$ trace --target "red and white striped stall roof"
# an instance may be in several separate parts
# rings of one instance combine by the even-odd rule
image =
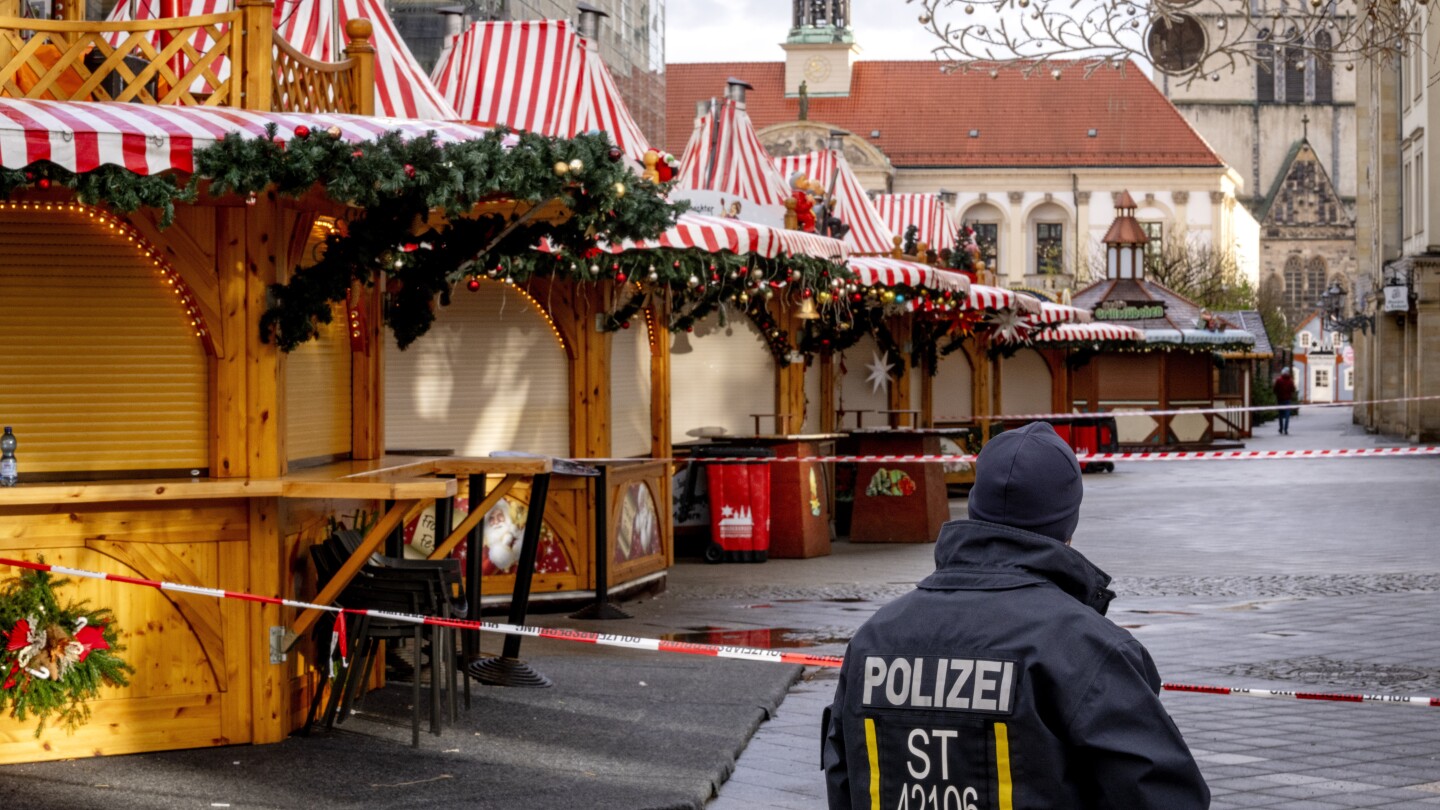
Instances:
[[[437,141],[443,143],[477,139],[489,131],[482,127],[457,123],[333,114],[251,112],[232,108],[163,106],[113,102],[70,102],[0,98],[0,166],[16,169],[44,159],[72,172],[85,172],[110,163],[147,176],[168,171],[192,172],[194,153],[233,133],[248,137],[266,137],[266,124],[276,124],[278,137],[290,139],[301,124],[313,131],[339,127],[342,138],[353,142],[373,140],[388,132],[398,132],[405,138],[422,138],[433,132]]]
[[[1145,331],[1132,327],[1110,323],[1069,323],[1032,333],[1031,337],[1032,341],[1039,344],[1050,343],[1076,343],[1088,341],[1100,341],[1145,343]]]
[[[697,249],[708,252],[729,252],[737,254],[752,254],[767,258],[783,255],[802,255],[839,261],[844,259],[844,245],[838,240],[806,233],[774,228],[741,220],[714,217],[686,212],[680,216],[676,224],[653,240],[625,241],[611,248],[612,252],[661,248]]]
[[[773,158],[783,178],[787,181],[797,173],[820,182],[829,190],[833,177],[834,215],[851,228],[843,240],[852,255],[889,255],[894,248],[893,233],[879,213],[843,156],[830,150]]]
[[[435,120],[457,120],[459,116],[433,85],[410,51],[384,4],[378,0],[278,0],[273,11],[273,25],[290,44],[311,58],[333,62],[337,57],[334,32],[342,29],[350,19],[365,18],[373,24],[371,43],[375,50],[375,109],[377,114],[390,117]],[[160,0],[143,0],[134,4],[123,0],[115,5],[108,19],[113,21],[158,19]],[[231,0],[177,0],[182,17],[226,12],[234,9]],[[192,35],[192,46],[202,49],[213,44],[202,31]],[[227,78],[231,69],[227,59],[216,61],[215,74],[222,79]],[[123,35],[116,33],[109,36],[112,45],[118,45]],[[338,7],[338,21],[333,10]]]
[[[759,205],[782,206],[790,194],[788,186],[761,143],[745,110],[732,100],[725,99],[698,120],[682,158],[676,181],[677,192],[687,189],[708,190],[737,197]]]
[[[895,235],[903,236],[910,225],[918,227],[918,241],[923,242],[933,251],[953,250],[956,245],[957,226],[937,194],[913,194],[880,194],[875,196],[874,205]]]
[[[434,71],[435,86],[462,119],[567,139],[592,130],[604,131],[630,159],[638,162],[651,146],[631,115],[595,45],[582,38],[567,21],[477,22],[452,42]]]
[[[1031,316],[1031,322],[1038,325],[1065,324],[1081,324],[1090,323],[1093,319],[1092,313],[1088,310],[1050,302],[1040,301],[1040,312]]]
[[[1039,301],[1031,296],[1016,293],[1010,290],[981,284],[971,284],[969,289],[968,304],[969,308],[994,310],[1015,309],[1025,313],[1039,314],[1040,310]]]
[[[962,274],[940,269],[924,264],[884,257],[855,257],[848,260],[847,265],[856,275],[860,283],[866,286],[894,286],[901,285],[926,288],[937,291],[952,291],[964,294],[969,292],[971,285],[968,278]]]

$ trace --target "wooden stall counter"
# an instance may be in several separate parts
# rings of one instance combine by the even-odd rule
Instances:
[[[833,511],[833,464],[806,461],[771,464],[771,503],[769,556],[776,558],[807,558],[830,555],[831,551],[831,522]],[[704,446],[760,447],[772,450],[777,458],[811,458],[833,455],[837,440],[845,434],[769,434],[748,436],[727,436],[711,438]]]
[[[848,538],[853,542],[891,542],[926,543],[935,541],[942,524],[950,519],[944,465],[939,462],[894,462],[879,460],[858,462],[856,468]],[[963,437],[969,432],[963,428],[878,428],[856,430],[849,433],[849,442],[857,455],[864,457],[942,455],[941,439]]]

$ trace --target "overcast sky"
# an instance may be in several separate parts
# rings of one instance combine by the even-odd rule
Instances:
[[[787,37],[792,21],[792,3],[785,0],[666,0],[667,25],[666,38],[667,62],[778,61],[784,57],[779,45]],[[939,42],[919,25],[920,5],[901,0],[851,0],[852,26],[861,49],[860,59],[931,59],[932,42]]]

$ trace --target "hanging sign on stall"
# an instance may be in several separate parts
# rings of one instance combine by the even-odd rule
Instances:
[[[1096,307],[1093,313],[1094,320],[1107,321],[1161,319],[1165,317],[1166,311],[1165,302],[1156,300],[1131,301],[1119,300],[1111,300],[1103,302]]]

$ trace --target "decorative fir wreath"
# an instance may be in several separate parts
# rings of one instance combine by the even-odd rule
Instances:
[[[0,595],[0,675],[0,709],[19,721],[38,720],[35,736],[39,738],[52,719],[71,732],[90,719],[89,701],[99,696],[101,686],[126,686],[133,668],[117,655],[125,648],[119,644],[114,618],[109,609],[93,609],[83,602],[60,605],[55,588],[68,584],[69,580],[54,580],[48,572],[27,570],[5,583]]]

